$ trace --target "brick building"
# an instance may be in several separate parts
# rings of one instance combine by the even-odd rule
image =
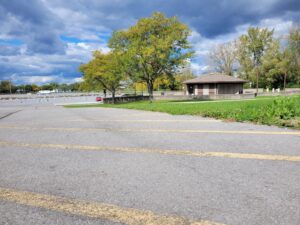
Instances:
[[[184,82],[187,86],[186,93],[187,95],[204,96],[214,95],[229,94],[242,94],[243,92],[243,84],[247,82],[247,81],[231,76],[221,74],[217,74],[215,73],[213,74],[203,75],[193,79]]]

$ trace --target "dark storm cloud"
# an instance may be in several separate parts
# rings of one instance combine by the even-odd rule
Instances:
[[[41,25],[47,23],[47,19],[50,19],[49,13],[42,3],[39,1],[33,0],[29,1],[23,0],[4,0],[1,5],[5,9],[10,13],[14,15],[20,19],[25,22],[29,22],[36,25]]]
[[[16,55],[20,54],[20,48],[15,46],[12,46],[0,45],[0,55],[3,56],[9,56]]]
[[[95,22],[106,26],[112,29],[116,29],[125,28],[134,23],[138,18],[148,16],[155,11],[161,11],[170,16],[176,15],[199,32],[206,37],[212,37],[234,31],[237,25],[250,24],[255,25],[262,19],[279,17],[283,18],[288,15],[290,20],[298,20],[296,14],[289,14],[295,12],[300,13],[300,4],[299,0],[289,0],[285,1],[277,0],[272,1],[268,0],[253,1],[239,0],[208,0],[204,1],[194,0],[188,0],[184,1],[180,0],[166,1],[151,0],[153,1],[143,0],[136,1],[128,0],[121,1],[117,0],[105,1],[91,0],[89,1],[74,1],[72,5],[67,1],[51,1],[50,4],[53,5],[71,8],[75,11],[79,11],[91,18],[91,23]]]
[[[286,11],[292,11],[296,12],[300,10],[300,5],[299,1],[291,0],[287,0],[283,1],[279,1],[276,5],[275,3],[272,10],[275,12],[279,13],[283,11],[283,10]]]
[[[109,30],[122,29],[126,28],[134,23],[138,19],[142,17],[148,16],[155,11],[161,11],[170,16],[177,16],[186,23],[199,32],[202,36],[210,38],[220,35],[235,31],[237,26],[245,24],[256,24],[262,19],[276,17],[284,17],[288,15],[290,20],[297,20],[295,12],[300,12],[300,5],[299,0],[272,1],[268,0],[253,1],[219,0],[211,0],[207,1],[191,0],[182,1],[182,0],[165,1],[151,0],[153,1],[143,0],[136,1],[130,0],[113,0],[109,1],[105,0],[70,1],[54,0],[44,2],[37,0],[25,1],[27,0],[5,0],[0,3],[0,12],[4,12],[1,17],[5,24],[5,18],[10,18],[14,21],[19,21],[8,31],[8,35],[20,37],[26,41],[29,53],[40,53],[45,54],[64,53],[65,47],[59,36],[69,28],[64,27],[64,22],[62,19],[68,20],[68,18],[59,18],[52,12],[58,9],[66,9],[80,13],[88,18],[87,21],[82,22],[82,27],[89,25],[102,26]],[[7,23],[11,22],[7,19]]]
[[[59,38],[59,37],[58,33],[50,30],[48,31],[45,30],[41,32],[37,31],[32,37],[27,38],[28,42],[28,53],[32,54],[36,53],[47,54],[64,54],[65,49],[65,45],[64,44]]]
[[[58,30],[63,27],[62,23],[58,21],[54,15],[45,7],[41,1],[35,0],[28,1],[24,0],[5,0],[0,3],[0,11],[4,12],[2,16],[2,24],[9,26],[6,24],[12,23],[8,30],[6,30],[8,36],[11,36],[23,40],[27,46],[28,53],[32,54],[37,53],[45,54],[64,53],[64,45],[59,39],[59,35]]]

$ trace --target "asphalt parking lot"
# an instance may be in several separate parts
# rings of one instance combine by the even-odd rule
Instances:
[[[84,108],[70,109],[50,104],[0,104],[0,224],[126,224],[188,224],[199,225],[220,224],[235,225],[246,224],[257,225],[267,224],[300,225],[300,131],[245,123],[232,123],[211,119],[189,116],[173,116],[161,113],[119,109],[97,108]]]

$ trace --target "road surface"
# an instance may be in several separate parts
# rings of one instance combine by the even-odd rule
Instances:
[[[0,224],[21,224],[137,224],[192,224],[196,225],[221,224],[233,225],[248,224],[265,224],[300,225],[300,131],[242,123],[232,123],[192,116],[176,116],[160,113],[119,109],[97,108],[84,108],[70,109],[48,104],[38,105],[4,104],[0,108]]]

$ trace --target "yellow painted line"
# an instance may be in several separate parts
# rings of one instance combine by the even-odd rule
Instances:
[[[151,211],[131,208],[127,208],[109,204],[72,199],[58,196],[35,193],[16,190],[14,189],[0,188],[0,199],[6,201],[13,202],[24,205],[42,208],[55,211],[92,218],[101,219],[128,224],[129,225],[168,225],[226,225],[224,224],[208,221],[193,221],[186,218],[174,215],[163,215],[157,214]]]
[[[171,129],[131,129],[97,128],[74,127],[66,128],[68,127],[41,127],[15,126],[7,126],[4,125],[0,126],[1,129],[8,129],[27,130],[50,131],[72,131],[76,132],[91,131],[120,132],[139,132],[137,133],[143,132],[166,133],[194,133],[217,134],[243,134],[264,135],[291,135],[300,136],[300,132],[298,131],[260,131],[238,130],[201,130]]]
[[[24,143],[8,142],[4,141],[0,141],[0,146],[12,147],[37,148],[63,149],[66,150],[74,150],[97,151],[110,151],[117,152],[140,153],[144,153],[168,155],[179,155],[197,157],[211,157],[232,158],[245,159],[268,160],[283,161],[300,162],[300,156],[277,155],[265,154],[254,154],[244,153],[222,152],[205,152],[201,151],[181,150],[154,149],[142,148],[115,147],[107,146],[98,146],[76,145],[54,144],[44,144]]]
[[[134,122],[132,123],[136,122],[140,123],[141,122],[176,122],[174,123],[181,122],[193,122],[206,123],[206,122],[211,123],[215,123],[222,122],[219,120],[174,120],[162,119],[158,120],[144,119],[134,119],[136,120],[130,119],[94,119],[88,120],[90,119],[85,120],[77,119],[79,120],[75,119],[73,120],[69,120],[69,122]]]
[[[65,127],[38,127],[20,126],[0,126],[1,129],[7,129],[24,130],[30,130],[47,131],[107,131],[110,129],[102,128],[77,128],[73,127],[69,128]]]

